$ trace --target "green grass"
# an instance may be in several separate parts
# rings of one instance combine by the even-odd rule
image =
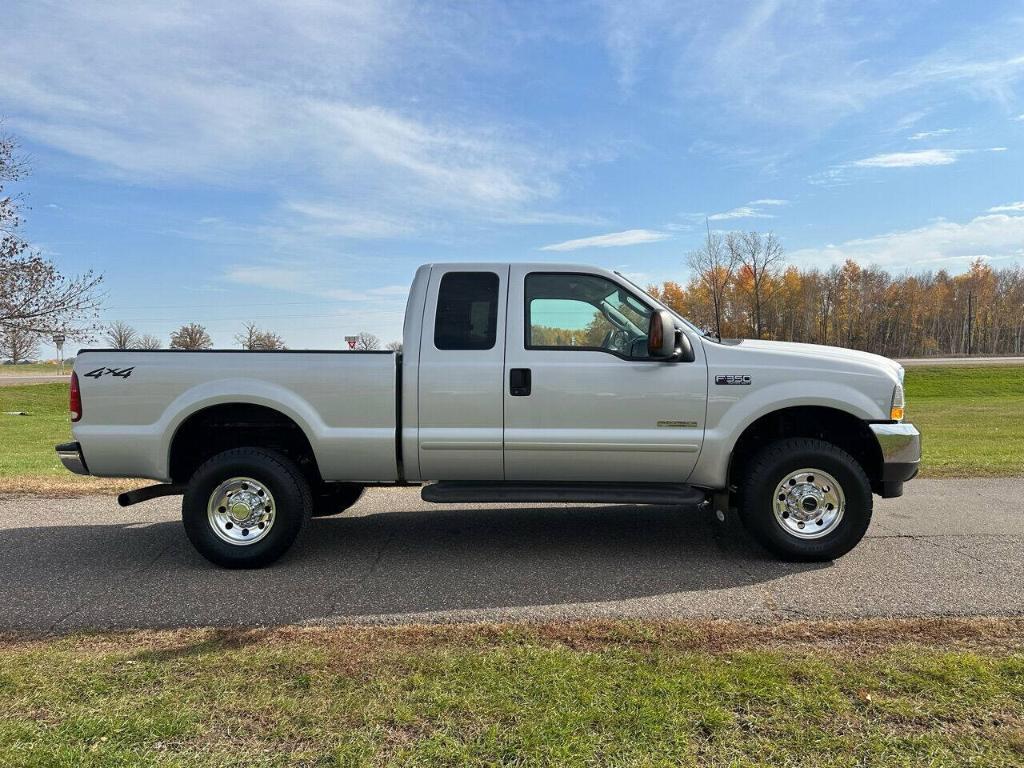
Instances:
[[[1024,658],[1019,643],[1021,624],[1003,624],[1001,645],[925,644],[905,639],[867,645],[813,625],[792,628],[678,624],[537,625],[380,629],[192,631],[80,637],[0,644],[0,764],[24,766],[547,765],[686,766],[1020,766],[1024,760]],[[894,630],[877,624],[873,631],[884,637]],[[769,632],[775,637],[736,640]]]
[[[922,477],[1002,476],[1024,475],[1024,367],[998,367],[945,367],[908,369],[906,377],[908,417],[924,433]],[[70,477],[56,459],[52,446],[71,438],[67,414],[67,384],[55,383],[0,388],[0,477]],[[27,411],[30,416],[7,416],[6,411]]]
[[[68,475],[56,457],[54,445],[72,439],[68,414],[68,384],[52,383],[0,388],[0,476]],[[12,411],[22,411],[30,414],[26,416],[6,415]]]
[[[1005,366],[1001,367],[955,367],[909,368],[906,375],[907,418],[919,428],[923,435],[922,477],[1004,476],[1024,474],[1024,367]]]

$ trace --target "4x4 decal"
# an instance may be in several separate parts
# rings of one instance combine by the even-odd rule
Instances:
[[[122,378],[128,378],[134,370],[134,366],[125,368],[117,369],[106,367],[99,367],[82,375],[92,378],[98,379],[105,375],[109,375]]]

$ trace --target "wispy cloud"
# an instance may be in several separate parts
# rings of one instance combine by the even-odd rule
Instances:
[[[767,198],[752,201],[746,205],[737,207],[723,212],[714,213],[706,217],[711,221],[718,221],[751,218],[774,218],[775,215],[764,211],[763,207],[775,207],[787,205],[790,201],[776,198]]]
[[[670,233],[645,229],[636,229],[606,234],[571,240],[543,246],[540,250],[549,251],[572,251],[587,248],[603,248],[628,246],[661,241],[671,237]]]
[[[803,3],[768,0],[737,6],[727,4],[699,10],[690,3],[640,0],[626,4],[604,0],[604,26],[607,54],[619,77],[632,91],[643,78],[667,80],[670,93],[697,106],[714,101],[719,118],[763,126],[796,125],[819,129],[897,97],[912,107],[914,99],[935,103],[937,94],[965,93],[1006,106],[1014,103],[1014,94],[1024,76],[1024,57],[1019,46],[1024,20],[1020,14],[996,14],[997,22],[964,27],[933,48],[911,52],[899,44],[929,11],[921,7],[865,4],[814,3],[811,10]]]
[[[765,212],[750,206],[741,206],[730,210],[711,214],[707,218],[712,221],[716,221],[749,218],[774,218],[774,215]]]
[[[11,113],[9,126],[34,141],[80,158],[83,172],[148,185],[204,184],[233,189],[276,189],[285,197],[303,197],[293,213],[338,237],[375,238],[408,234],[420,221],[444,222],[453,217],[502,222],[557,220],[561,175],[585,153],[508,121],[434,107],[418,94],[440,84],[450,69],[464,67],[472,15],[420,8],[409,0],[359,1],[341,4],[306,2],[285,9],[227,0],[214,6],[187,2],[114,8],[98,0],[56,0],[46,13],[33,12],[31,3],[11,9],[19,33],[0,47],[0,100]],[[403,88],[411,74],[418,80],[416,100],[404,97]],[[52,36],[53,17],[61,18],[61,36]]]
[[[911,141],[918,141],[939,136],[947,135],[953,133],[956,129],[943,128],[918,132],[908,137]]]
[[[838,245],[796,250],[789,254],[791,260],[799,265],[820,266],[853,259],[863,264],[874,264],[891,268],[918,268],[932,264],[948,268],[962,266],[972,259],[980,257],[995,260],[1020,259],[1024,254],[1024,216],[1014,216],[1001,213],[991,213],[961,223],[945,220],[938,220],[919,228],[889,233],[872,237],[849,240]]]
[[[1020,212],[1024,213],[1024,201],[1020,201],[992,207],[988,209],[988,213],[997,213]]]
[[[930,149],[917,151],[886,153],[880,154],[852,162],[854,166],[864,167],[893,168],[946,165],[955,163],[959,155],[963,154],[965,150],[950,150]]]

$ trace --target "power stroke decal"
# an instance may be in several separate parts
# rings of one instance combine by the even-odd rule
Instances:
[[[751,385],[751,375],[727,374],[725,375],[715,375],[715,385]]]

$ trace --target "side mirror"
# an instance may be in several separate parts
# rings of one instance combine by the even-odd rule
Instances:
[[[650,358],[667,359],[672,358],[677,354],[676,345],[676,333],[675,324],[670,313],[664,310],[659,310],[652,313],[648,333],[648,354]]]

